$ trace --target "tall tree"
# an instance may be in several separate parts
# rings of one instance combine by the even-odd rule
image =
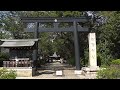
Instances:
[[[101,61],[102,64],[109,65],[110,61],[114,59],[120,58],[119,54],[120,54],[119,50],[120,48],[119,39],[120,41],[119,23],[120,25],[120,13],[115,11],[103,11],[98,14],[105,16],[106,18],[107,16],[107,23],[104,25],[98,28],[97,28],[96,32],[97,36],[97,49],[98,61]]]

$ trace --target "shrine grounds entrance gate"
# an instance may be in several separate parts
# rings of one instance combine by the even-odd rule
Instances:
[[[80,60],[79,44],[78,32],[88,32],[89,34],[90,30],[89,27],[90,25],[91,19],[89,17],[85,17],[81,16],[83,17],[71,17],[67,18],[69,17],[64,18],[66,17],[61,18],[55,17],[21,17],[21,21],[24,23],[33,23],[35,24],[35,28],[34,29],[26,28],[25,31],[28,32],[34,32],[34,39],[38,39],[38,36],[39,32],[73,32],[74,34],[74,42],[75,54],[75,58],[76,70],[80,70],[81,69]],[[51,28],[40,27],[40,23],[52,23],[53,25],[53,27]],[[36,43],[37,47],[33,52],[33,61],[37,60],[38,48],[38,42],[37,45]],[[67,27],[59,27],[60,22],[61,23],[71,23],[71,26]],[[84,26],[85,24],[89,25],[89,26]]]

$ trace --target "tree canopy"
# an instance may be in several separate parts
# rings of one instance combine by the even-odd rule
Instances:
[[[120,50],[119,52],[120,46],[120,34],[119,30],[120,26],[120,12],[118,11],[96,11],[97,15],[101,15],[107,18],[106,23],[100,26],[95,26],[94,29],[96,33],[97,49],[97,58],[98,62],[101,62],[101,64],[109,65],[109,62],[114,59],[120,58]],[[20,17],[22,16],[31,17],[79,17],[84,14],[83,13],[82,11],[0,11],[0,27],[1,29],[0,38],[13,38],[17,39],[28,38],[33,38],[33,33],[28,33],[24,32],[24,24],[20,21]],[[74,55],[74,44],[73,37],[74,39],[73,33],[69,32],[63,32],[59,33],[51,32],[44,32],[39,34],[40,41],[39,44],[40,53],[43,55],[51,55],[55,52],[56,52],[68,61],[68,63],[72,64],[73,65],[75,64]],[[88,36],[87,38],[88,33],[79,33],[80,49],[80,58],[82,65],[86,65],[88,62]],[[2,30],[4,30],[4,33],[2,33]],[[53,43],[52,41],[53,39]]]

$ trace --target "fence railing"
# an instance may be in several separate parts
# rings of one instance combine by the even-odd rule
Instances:
[[[20,60],[18,61],[12,60],[10,61],[3,61],[3,67],[32,67],[33,65],[33,61],[29,60]]]

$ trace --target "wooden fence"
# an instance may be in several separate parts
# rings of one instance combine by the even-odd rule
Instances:
[[[18,61],[12,60],[8,61],[3,61],[3,67],[32,67],[33,65],[33,61],[29,60],[20,60]]]

